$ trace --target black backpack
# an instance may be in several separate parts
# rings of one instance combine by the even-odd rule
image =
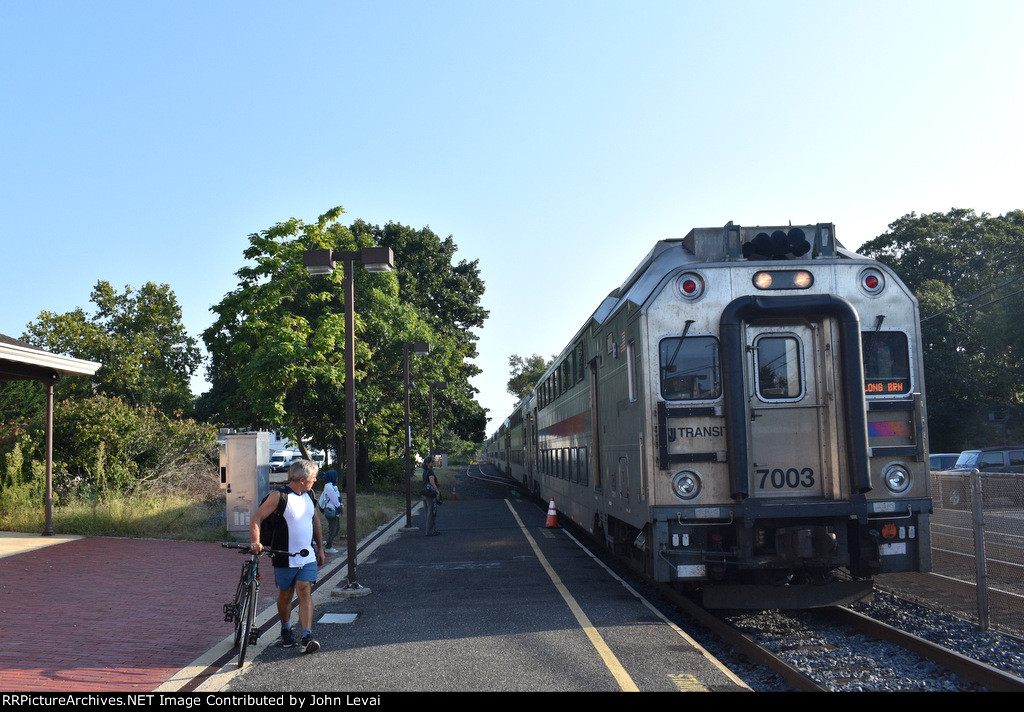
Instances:
[[[280,550],[286,550],[288,545],[287,527],[283,525],[283,514],[287,505],[287,498],[291,490],[288,485],[284,485],[274,490],[281,493],[280,500],[274,512],[263,519],[260,525],[260,541],[264,548],[270,548]],[[272,555],[272,564],[276,567],[288,567],[287,557],[279,555]],[[260,503],[260,507],[270,495],[269,493]]]

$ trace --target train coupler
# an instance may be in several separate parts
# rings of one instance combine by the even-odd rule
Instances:
[[[775,533],[775,548],[778,555],[785,561],[829,560],[837,550],[837,536],[831,527],[819,526],[780,527]]]

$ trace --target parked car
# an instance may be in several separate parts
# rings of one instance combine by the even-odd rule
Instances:
[[[975,468],[982,472],[1017,473],[1024,473],[1024,446],[1011,446],[962,451],[952,469],[969,471]]]
[[[959,453],[931,453],[929,456],[931,471],[939,471],[948,470],[955,465],[959,457]]]
[[[976,449],[963,451],[953,466],[945,469],[937,478],[943,505],[949,508],[970,508],[971,494],[970,474],[976,469],[980,472],[989,475],[984,491],[985,502],[1010,501],[1016,506],[1024,506],[1024,481],[1012,475],[1024,474],[1024,446],[1012,446]],[[1009,477],[1000,477],[1005,474]]]

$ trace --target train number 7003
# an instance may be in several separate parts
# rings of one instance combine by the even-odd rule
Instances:
[[[771,469],[766,468],[754,470],[759,477],[759,489],[765,489],[769,488],[780,489],[810,488],[815,486],[815,474],[812,468],[804,468],[800,470],[793,468],[784,469],[778,468]]]

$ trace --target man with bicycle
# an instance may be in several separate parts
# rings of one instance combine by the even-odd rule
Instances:
[[[283,647],[295,647],[296,643],[290,624],[293,594],[299,598],[299,621],[302,631],[300,651],[304,654],[315,652],[320,644],[313,639],[311,630],[313,618],[312,587],[316,580],[318,568],[324,564],[324,548],[320,520],[316,513],[316,503],[310,493],[317,479],[318,465],[310,460],[296,460],[289,467],[287,485],[271,492],[258,509],[250,523],[250,546],[253,553],[260,553],[264,547],[260,540],[260,526],[264,519],[276,513],[281,515],[274,528],[274,540],[265,544],[270,548],[296,552],[313,547],[313,551],[305,556],[273,557],[275,580],[280,591],[277,601],[277,607],[282,626],[281,634]]]

